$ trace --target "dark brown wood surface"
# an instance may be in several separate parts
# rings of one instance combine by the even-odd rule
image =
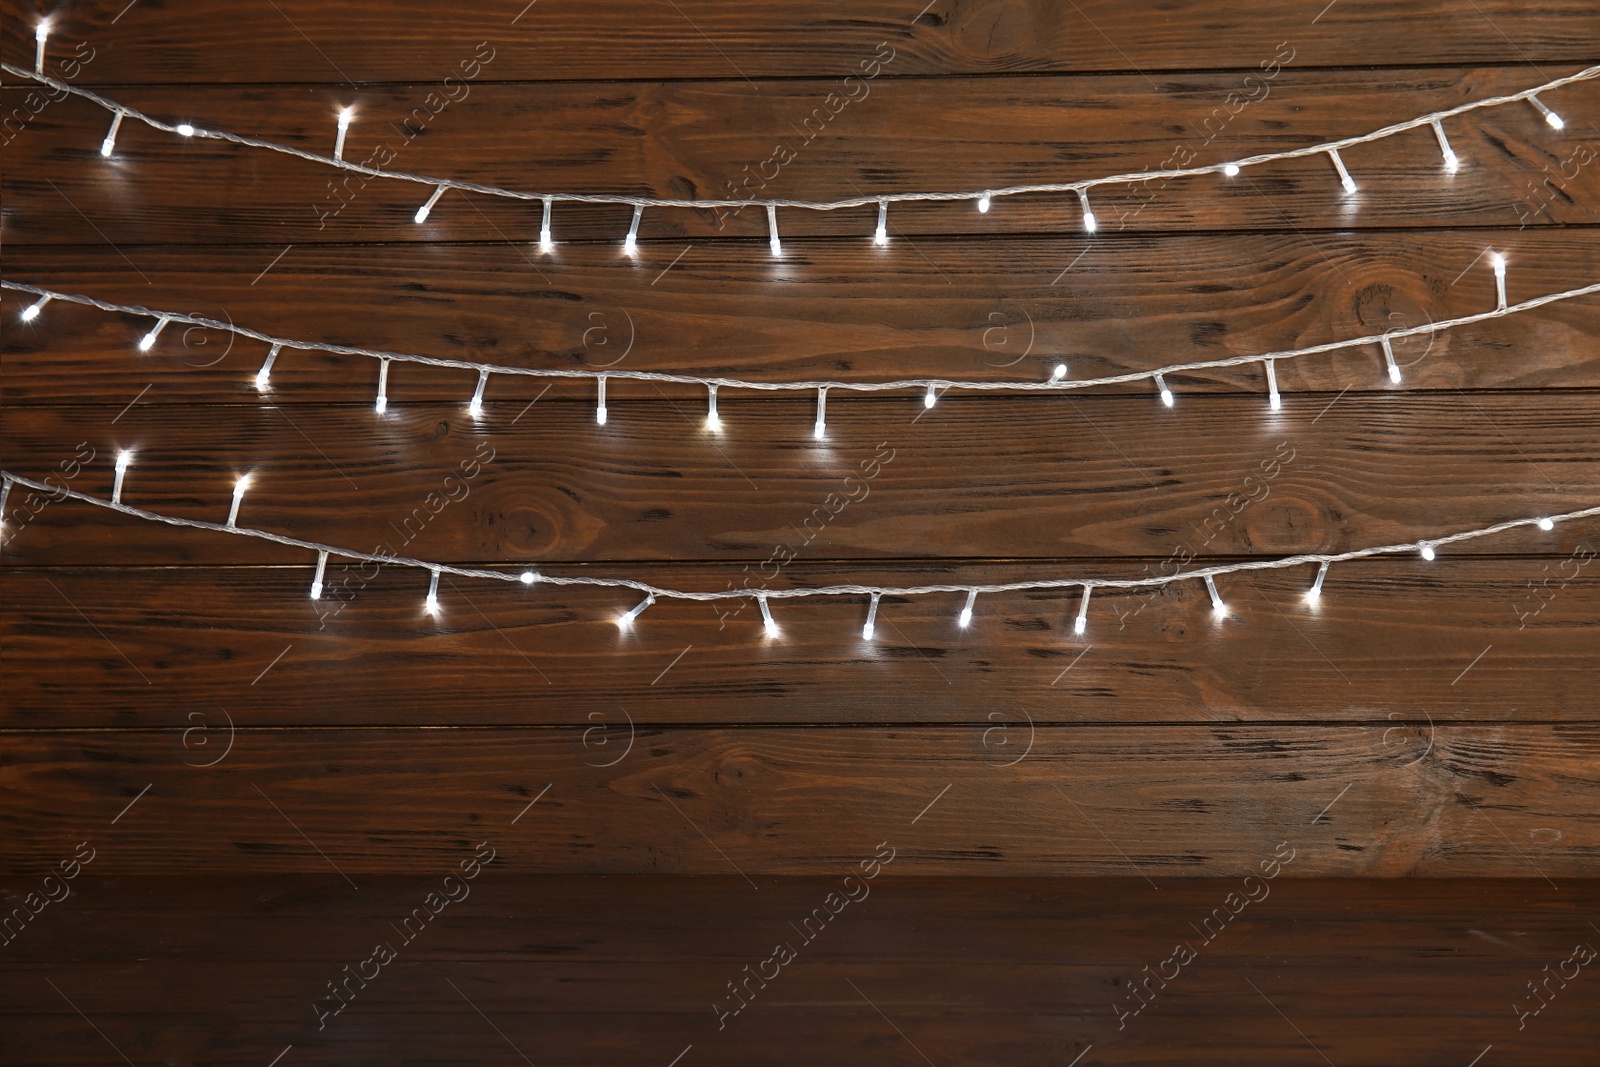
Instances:
[[[862,897],[805,941],[797,928],[840,884],[839,877],[738,879],[529,878],[498,867],[537,846],[500,829],[483,831],[497,854],[468,890],[405,944],[396,929],[445,871],[362,878],[355,891],[330,871],[324,879],[84,876],[8,945],[0,1005],[13,1062],[114,1065],[163,1055],[216,1064],[415,1061],[435,1063],[538,1062],[626,1064],[707,1063],[928,1063],[1233,1064],[1238,1062],[1461,1065],[1490,1049],[1482,1062],[1585,1063],[1598,996],[1587,968],[1564,986],[1557,973],[1575,950],[1600,938],[1590,926],[1600,887],[1591,882],[1317,881],[1286,876],[1317,848],[1297,838],[1280,878],[1250,883],[1257,899],[1224,926],[1200,928],[1243,879],[1165,881],[888,878],[907,858],[902,851]],[[371,957],[375,941],[396,946],[399,954],[318,1029],[318,1010],[338,1007],[326,986]],[[751,978],[777,942],[794,944],[797,956],[769,983]],[[1178,943],[1194,946],[1197,957],[1168,982],[1158,976]],[[727,983],[748,981],[748,1007],[718,1023],[737,1004]],[[34,887],[12,879],[1,897],[9,906]],[[106,843],[93,865],[119,862]],[[1537,1000],[1526,983],[1548,983]]]
[[[1095,597],[1080,637],[1075,590],[986,595],[960,630],[961,594],[885,598],[869,641],[863,596],[773,603],[782,634],[765,637],[756,607],[661,601],[621,634],[633,592],[447,578],[428,616],[425,571],[330,566],[324,599],[311,600],[312,552],[136,519],[15,488],[0,553],[0,944],[0,1064],[405,1062],[979,1064],[1590,1064],[1600,1036],[1591,971],[1553,979],[1579,942],[1600,946],[1600,519],[1332,568],[1318,604],[1304,600],[1313,567],[1221,578],[1222,618],[1199,582]],[[638,579],[693,590],[1148,576],[1172,567],[1359,549],[1600,504],[1600,297],[1591,295],[1397,344],[1404,382],[1390,384],[1376,344],[1277,364],[1284,408],[1269,412],[1261,364],[1170,376],[1172,410],[1143,382],[1043,396],[831,393],[826,443],[811,439],[815,397],[723,389],[712,435],[701,387],[610,381],[608,425],[594,423],[594,385],[498,375],[472,418],[473,371],[392,365],[389,411],[375,413],[376,362],[286,347],[260,395],[262,343],[175,324],[141,354],[148,318],[54,302],[27,324],[7,291],[0,326],[0,468],[104,498],[119,450],[134,452],[123,500],[174,517],[224,521],[236,477],[251,474],[240,523],[331,544],[501,570]],[[1494,309],[1497,252],[1511,303],[1600,283],[1600,79],[1547,92],[1563,131],[1522,102],[1445,121],[1461,170],[1449,174],[1427,128],[1344,151],[1361,191],[1345,195],[1326,156],[1092,193],[1100,230],[1085,235],[1075,195],[891,206],[889,246],[873,246],[874,208],[779,212],[783,257],[771,257],[763,211],[646,210],[637,257],[622,255],[627,206],[556,205],[553,254],[538,252],[539,206],[450,192],[418,226],[425,185],[353,179],[289,156],[124,125],[105,160],[106,111],[8,77],[0,95],[6,279],[305,340],[544,370],[677,372],[751,379],[1044,381],[1061,361],[1075,380],[1367,337]],[[338,106],[356,107],[345,158],[393,149],[392,169],[550,192],[827,199],[1063,181],[1294,149],[1551,80],[1600,62],[1600,9],[1576,0],[876,3],[267,3],[103,1],[54,10],[47,71],[154,116],[331,152]],[[499,853],[475,887],[323,1030],[312,1003],[483,840]],[[713,1006],[882,841],[896,853],[863,902],[722,1028]],[[1135,1016],[1135,986],[1281,846],[1295,851],[1280,878]],[[5,6],[3,58],[31,70],[38,8]],[[59,903],[36,896],[83,841],[98,852]],[[872,459],[866,493],[837,509],[830,498]]]

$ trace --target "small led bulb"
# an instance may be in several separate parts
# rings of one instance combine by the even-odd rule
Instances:
[[[1241,168],[1235,163],[1224,164],[1223,171],[1225,175],[1231,177],[1238,176],[1241,172]]]
[[[1424,560],[1431,561],[1436,558],[1436,553],[1433,545],[1423,541],[1419,546],[1421,556]]]
[[[758,601],[764,621],[764,628],[766,636],[774,638],[780,635],[780,629],[771,612],[766,596],[759,596]]]
[[[928,385],[923,401],[925,409],[930,409],[935,406],[937,399],[937,395],[934,385]]]
[[[521,573],[520,580],[524,585],[532,585],[538,577],[534,571],[528,570]]]
[[[194,136],[196,130],[191,124],[183,123],[176,126],[176,132],[186,138]]]
[[[425,601],[425,611],[431,615],[438,615],[440,608],[437,594],[440,573],[438,569],[432,569],[430,585]]]
[[[1552,519],[1545,517],[1538,520],[1537,525],[1540,530],[1548,532],[1554,529],[1554,523]]]
[[[118,454],[115,464],[114,482],[111,500],[113,504],[120,504],[124,480],[132,458],[132,452],[128,450],[122,450]]]
[[[980,213],[986,213],[990,210],[991,204],[991,197],[990,193],[986,192],[978,199],[977,208]]]
[[[972,588],[968,594],[966,601],[958,617],[958,628],[965,629],[970,626],[973,616],[973,608],[978,591]]]
[[[1154,380],[1158,387],[1160,397],[1164,405],[1170,408],[1174,406],[1174,397],[1171,391],[1166,384],[1163,375],[1158,373],[1154,376]]]
[[[1053,383],[1062,381],[1067,375],[1068,369],[1066,363],[1058,363],[1054,368],[1049,379]]]
[[[709,430],[715,433],[720,432],[722,428],[722,421],[719,415],[717,404],[717,384],[708,384],[708,408],[706,420],[706,425]]]
[[[1091,208],[1085,189],[1077,190],[1082,210],[1084,232],[1093,233],[1097,231],[1097,221]]]
[[[138,344],[140,352],[149,352],[154,346],[159,336],[166,326],[169,320],[165,317],[161,317],[150,331],[142,337]]]
[[[881,594],[872,592],[869,607],[868,615],[863,627],[862,634],[864,640],[873,640],[875,633],[875,619]]]
[[[649,594],[644,600],[631,610],[619,616],[616,621],[620,630],[627,631],[631,629],[635,620],[646,608],[655,602],[654,594]]]
[[[1088,609],[1093,586],[1085,585],[1073,629],[1076,635],[1083,635],[1086,631]]]
[[[21,320],[25,322],[34,321],[39,315],[44,307],[53,299],[52,295],[45,294],[34,303],[23,309],[20,315]]]
[[[888,242],[887,227],[887,200],[880,200],[878,220],[873,242],[879,246],[886,246]]]
[[[247,474],[239,476],[234,489],[231,506],[227,522],[227,526],[231,527],[235,526],[242,500],[251,481],[251,475]]]

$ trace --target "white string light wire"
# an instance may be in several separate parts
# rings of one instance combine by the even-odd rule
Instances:
[[[386,387],[389,362],[468,370],[486,374],[598,382],[597,423],[606,423],[605,389],[608,378],[767,392],[817,392],[818,398],[814,437],[824,439],[826,402],[828,390],[863,392],[916,391],[935,398],[949,391],[1025,393],[1055,393],[1129,383],[1154,382],[1163,403],[1171,408],[1175,401],[1165,375],[1291,360],[1367,346],[1381,346],[1391,381],[1400,382],[1399,368],[1393,357],[1392,342],[1509,316],[1551,304],[1600,293],[1600,282],[1513,304],[1504,303],[1505,256],[1492,254],[1501,303],[1494,310],[1300,348],[1168,365],[1157,369],[1082,379],[1066,379],[1065,364],[1057,364],[1047,381],[987,381],[929,378],[870,381],[811,380],[775,382],[645,371],[522,368],[278,337],[220,320],[109,302],[0,279],[0,288],[40,298],[20,313],[25,322],[37,319],[39,309],[54,300],[158,320],[155,327],[140,341],[140,351],[148,351],[168,322],[214,329],[281,348],[378,359],[381,364],[377,410],[382,413],[387,407]],[[268,361],[255,376],[258,390],[276,357],[269,353]]]
[[[1526,100],[1554,130],[1564,129],[1564,120],[1540,100],[1537,95],[1600,76],[1600,64],[1513,94],[1481,99],[1386,126],[1370,133],[1280,152],[1265,153],[1213,165],[1123,173],[1069,182],[1023,184],[977,191],[876,194],[834,201],[771,199],[693,199],[640,197],[617,194],[550,193],[515,190],[486,184],[380,169],[248,136],[193,127],[189,122],[174,126],[95,93],[41,73],[47,22],[39,23],[37,71],[0,63],[0,70],[88,100],[116,115],[120,114],[160,131],[227,142],[272,151],[372,177],[429,185],[436,189],[427,205],[417,212],[416,221],[420,223],[445,189],[518,200],[632,205],[635,209],[624,251],[635,253],[639,219],[644,206],[696,209],[758,207],[827,211],[878,204],[879,211],[874,243],[887,245],[886,216],[889,202],[975,201],[982,212],[998,197],[1048,193],[1078,193],[1086,231],[1094,232],[1095,219],[1088,207],[1087,191],[1104,185],[1130,185],[1153,180],[1216,174],[1235,177],[1243,168],[1292,159],[1323,155],[1330,157],[1347,194],[1358,189],[1344,164],[1339,150],[1381,140],[1415,129],[1431,126],[1442,141],[1442,121],[1475,111]],[[1455,154],[1446,155],[1447,168]]]
[[[968,596],[961,617],[970,623],[970,609],[977,595],[1062,589],[1082,589],[1078,618],[1087,620],[1088,596],[1092,590],[1130,590],[1160,587],[1179,582],[1203,581],[1219,615],[1227,609],[1213,581],[1217,576],[1318,565],[1317,577],[1307,599],[1318,599],[1329,565],[1370,558],[1420,553],[1425,560],[1435,560],[1437,548],[1484,538],[1526,526],[1549,532],[1556,524],[1600,515],[1600,505],[1559,514],[1509,520],[1485,527],[1434,537],[1424,541],[1366,548],[1333,554],[1306,554],[1220,565],[1175,574],[1133,579],[1083,578],[1052,578],[982,585],[962,584],[930,584],[905,587],[851,584],[792,589],[731,589],[711,591],[680,590],[626,578],[551,575],[540,572],[471,568],[358,551],[233,524],[249,474],[238,481],[228,525],[165,515],[48,484],[0,470],[0,515],[12,483],[50,495],[55,499],[69,498],[151,522],[253,538],[319,553],[319,575],[325,563],[322,556],[430,571],[433,575],[428,601],[429,611],[437,610],[437,587],[439,574],[518,583],[627,589],[645,594],[645,600],[616,620],[624,630],[656,599],[699,601],[869,597],[868,617],[862,631],[864,639],[872,640],[879,601],[884,596],[907,597],[954,593]]]

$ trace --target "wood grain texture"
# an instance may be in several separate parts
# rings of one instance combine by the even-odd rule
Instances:
[[[990,740],[1022,747],[1029,723],[1433,722],[1595,722],[1600,708],[1588,679],[1596,667],[1597,584],[1591,559],[1522,556],[1351,564],[1332,570],[1317,610],[1303,601],[1313,571],[1219,581],[1230,615],[1218,623],[1200,582],[1178,583],[1157,596],[1098,594],[1083,638],[1072,634],[1076,592],[980,597],[971,629],[956,629],[959,594],[884,601],[873,643],[860,640],[864,597],[778,603],[782,637],[765,639],[755,607],[659,602],[624,636],[613,621],[639,599],[613,591],[527,590],[517,583],[445,581],[437,618],[423,614],[424,572],[390,572],[371,580],[331,567],[325,601],[310,601],[311,558],[282,569],[4,569],[4,723],[27,728],[183,727],[192,711],[224,734],[225,710],[239,726],[551,724],[596,725],[591,742],[620,750],[632,723],[835,723],[843,745],[855,724],[937,722],[1003,727]],[[791,564],[784,577],[796,583],[922,579],[957,582],[1013,579],[1039,568]],[[737,568],[640,567],[633,574],[682,587],[726,588],[746,578]],[[1572,782],[1578,800],[1590,795],[1582,781]]]
[[[1042,381],[1064,359],[1073,378],[1089,378],[1344,340],[1484,312],[1495,307],[1494,278],[1483,253],[1496,248],[1509,257],[1508,291],[1515,302],[1600,281],[1600,237],[1588,230],[1528,230],[1134,237],[1088,256],[1082,239],[919,240],[876,261],[849,240],[811,243],[788,279],[774,278],[765,244],[667,246],[627,268],[613,248],[565,247],[557,264],[534,267],[521,249],[500,246],[181,248],[130,249],[127,262],[103,249],[9,247],[7,277],[118,303],[204,316],[292,339],[532,368],[647,370],[774,380],[879,380],[930,375],[964,380]],[[252,383],[267,346],[202,329],[169,329],[147,356],[134,347],[151,321],[57,303],[32,324],[9,323],[5,333],[6,405],[102,402],[113,410],[202,402],[261,403]],[[1397,344],[1407,390],[1600,388],[1600,299],[1592,296]],[[375,361],[285,350],[273,368],[273,403],[372,402],[377,386]],[[1377,346],[1279,364],[1284,393],[1391,391]],[[474,373],[394,366],[390,394],[394,401],[443,400],[465,407]],[[498,377],[485,398],[497,416],[504,404],[574,397],[593,403],[593,386]],[[1252,366],[1173,377],[1179,391],[1266,393],[1263,371]],[[670,395],[698,420],[705,394],[697,388],[613,382],[612,395],[622,426],[629,399]],[[729,390],[722,398],[733,429],[751,395]],[[839,395],[832,411],[846,419],[857,400]],[[1150,398],[1149,384],[1108,390]]]
[[[368,7],[279,0],[274,9],[229,9],[222,18],[207,0],[180,0],[124,12],[125,0],[97,0],[57,13],[53,62],[70,57],[80,39],[96,45],[95,58],[79,74],[84,83],[353,82],[405,80],[436,71],[441,78],[486,39],[500,52],[486,76],[498,80],[597,80],[703,77],[737,80],[753,92],[768,89],[770,78],[849,74],[885,38],[904,54],[895,74],[1005,74],[1021,71],[1155,71],[1254,66],[1285,38],[1303,43],[1315,65],[1362,67],[1370,64],[1591,61],[1600,18],[1584,0],[1445,0],[1405,6],[1341,3],[1326,11],[1255,0],[1219,8],[1202,0],[1147,5],[1095,2],[1063,6],[1044,0],[942,3],[918,11],[918,4],[869,0],[842,8],[761,0],[661,5],[639,1],[594,5],[575,0],[544,0],[530,10],[515,2],[489,9],[468,0],[413,0]],[[32,12],[7,21],[2,50],[9,62],[32,66]]]
[[[811,438],[814,401],[721,402],[722,434],[705,431],[702,410],[677,401],[612,399],[604,428],[585,402],[496,403],[475,421],[459,402],[398,404],[381,418],[367,406],[136,407],[116,419],[108,408],[9,409],[0,420],[9,471],[109,499],[119,449],[135,449],[122,500],[162,514],[222,522],[239,472],[252,474],[242,524],[365,552],[382,543],[396,554],[440,562],[586,562],[623,575],[634,560],[737,562],[762,585],[778,586],[784,545],[800,560],[985,559],[1040,561],[1043,568],[1091,575],[1110,558],[1222,557],[1346,551],[1600,505],[1600,459],[1594,451],[1595,392],[1493,394],[1465,405],[1459,392],[1293,398],[1270,419],[1261,397],[1225,397],[1168,410],[1149,397],[1062,399],[949,396],[931,412],[918,399],[836,398],[829,408],[830,437],[822,447]],[[17,491],[4,555],[7,565],[247,564],[299,554],[221,534],[167,529],[75,501],[50,505],[48,492]],[[1600,521],[1564,523],[1560,535],[1521,530],[1451,548],[1451,555],[1570,554],[1580,542],[1600,548]],[[973,463],[975,441],[995,459]]]
[[[1208,943],[1190,928],[1239,888],[1239,878],[1165,883],[1158,892],[1137,878],[1075,883],[1058,880],[882,878],[806,943],[791,928],[838,886],[837,879],[759,879],[759,892],[738,878],[526,878],[490,866],[373,980],[319,1030],[312,1004],[328,983],[368,956],[433,885],[432,872],[364,877],[358,892],[331,876],[132,878],[88,871],[65,901],[51,905],[0,956],[0,1006],[11,1038],[0,1055],[5,1063],[123,1063],[67,1003],[65,993],[118,1049],[138,1058],[178,1049],[197,1062],[255,1064],[254,1050],[320,1059],[446,1063],[516,1058],[504,1040],[558,1062],[664,1064],[689,1044],[696,1062],[911,1063],[917,1054],[895,1031],[946,1063],[1071,1060],[1098,1064],[1298,1062],[1316,1057],[1307,1038],[1338,1064],[1462,1064],[1492,1043],[1499,1054],[1561,1065],[1585,1062],[1596,992],[1581,978],[1556,991],[1549,1005],[1519,1030],[1512,1003],[1534,1003],[1524,984],[1595,938],[1585,922],[1600,890],[1593,882],[1394,881],[1362,883],[1280,879]],[[797,942],[799,956],[720,1028],[712,1004],[732,1005],[727,986],[770,955],[773,941]],[[1175,941],[1200,945],[1197,958],[1119,1029],[1115,1007],[1134,1003],[1128,987],[1169,956]],[[10,879],[0,897],[9,907],[35,886]],[[1326,995],[1329,981],[1370,991],[1366,998]],[[509,857],[528,845],[496,837],[497,854]],[[76,958],[70,977],[54,961],[69,952]]]
[[[180,731],[11,734],[0,776],[7,870],[46,874],[89,833],[106,840],[105,868],[119,874],[312,872],[358,880],[367,873],[449,868],[485,836],[513,835],[526,844],[505,866],[522,873],[649,874],[834,874],[892,840],[896,876],[1141,874],[1151,880],[1230,875],[1250,869],[1282,840],[1305,844],[1291,871],[1294,877],[1583,877],[1600,846],[1600,807],[1593,781],[1600,736],[1595,725],[1484,726],[1046,727],[1023,752],[1018,729],[1004,746],[993,727],[651,729],[619,760],[582,730],[242,730],[221,760]]]
[[[774,198],[831,201],[889,193],[981,190],[1213,164],[1357,136],[1431,112],[1522,90],[1573,71],[1567,64],[1547,76],[1523,66],[1470,70],[1307,71],[1288,45],[1273,56],[1273,74],[1181,74],[1156,85],[1143,76],[905,79],[780,82],[754,94],[744,81],[670,82],[638,86],[456,84],[444,98],[434,83],[361,90],[344,158],[387,169],[521,190],[698,199]],[[23,85],[0,93],[14,173],[7,180],[10,242],[129,246],[177,240],[196,244],[480,241],[517,243],[537,268],[552,262],[535,251],[541,205],[451,192],[419,226],[412,215],[431,190],[424,184],[370,179],[266,151],[124,126],[113,161],[98,156],[110,117],[102,107],[74,98],[56,102]],[[1096,249],[1141,232],[1337,230],[1352,227],[1592,225],[1600,221],[1600,126],[1600,80],[1551,90],[1548,103],[1574,117],[1559,134],[1525,103],[1480,110],[1447,124],[1462,169],[1447,173],[1427,128],[1344,150],[1361,192],[1345,195],[1326,156],[1262,164],[1231,180],[1214,175],[1099,188],[1091,194],[1100,227]],[[337,108],[353,99],[347,86],[187,90],[175,115],[169,88],[116,89],[111,98],[173,122],[255,136],[326,155],[332,151]],[[1032,236],[1044,231],[1081,242],[1081,211],[1073,193],[1004,197],[986,214],[969,203],[894,204],[891,234],[899,244],[925,235]],[[648,244],[733,237],[758,240],[766,257],[767,221],[763,210],[648,209],[639,235]],[[870,246],[876,207],[824,211],[780,210],[779,225],[800,264],[814,236],[849,237],[856,257],[879,263],[890,255]],[[607,242],[615,255],[632,213],[628,205],[556,205],[555,240]],[[781,281],[797,277],[790,259],[775,269],[768,258],[759,271]]]

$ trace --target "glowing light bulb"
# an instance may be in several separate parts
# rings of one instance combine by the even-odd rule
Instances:
[[[181,123],[176,128],[176,132],[185,138],[192,137],[196,132],[195,127],[187,123]]]
[[[1320,566],[1313,584],[1305,595],[1307,601],[1315,605],[1320,599],[1321,591],[1329,566],[1328,562],[1322,562]]]
[[[927,409],[934,407],[937,400],[937,394],[934,386],[929,385],[924,396],[924,408]]]
[[[1397,362],[1388,336],[1384,335],[1379,339],[1386,363],[1388,376],[1391,383],[1398,384],[1402,381],[1400,369]]]
[[[1339,175],[1344,190],[1348,195],[1357,192],[1357,187],[1347,169],[1337,149],[1329,149],[1328,153]]]
[[[1431,125],[1439,145],[1445,167],[1448,172],[1455,173],[1458,169],[1459,161],[1447,138],[1442,125],[1438,120],[1433,120]]]
[[[1498,307],[1504,310],[1507,306],[1506,273],[1506,258],[1501,254],[1497,252],[1491,255],[1491,263],[1495,273]]]
[[[338,114],[338,126],[336,136],[336,141],[333,155],[336,160],[341,160],[347,133],[353,114],[353,107],[342,107]]]
[[[446,187],[442,185],[436,187],[429,199],[415,212],[414,219],[415,224],[421,224],[428,218],[433,207],[444,194]]]
[[[111,500],[113,504],[119,504],[126,473],[132,459],[132,451],[124,450],[118,453],[115,465],[114,483]]]
[[[965,630],[970,626],[973,616],[973,609],[977,593],[977,589],[971,589],[968,593],[965,603],[958,616],[958,627]]]
[[[1084,230],[1089,233],[1094,233],[1097,228],[1097,222],[1089,203],[1086,190],[1081,188],[1076,191],[1081,204]]]
[[[483,410],[483,398],[489,373],[487,369],[481,369],[475,392],[469,404],[469,415],[475,419],[481,417]]]
[[[717,384],[708,384],[708,409],[706,421],[707,428],[714,433],[722,431],[722,425],[717,406]]]
[[[1163,375],[1158,373],[1154,375],[1154,380],[1158,387],[1160,397],[1164,405],[1169,408],[1174,406],[1174,397],[1171,391],[1166,384]]]
[[[862,634],[864,640],[872,640],[875,634],[875,619],[881,594],[872,592],[869,607],[868,615],[863,627]]]
[[[769,227],[769,241],[771,254],[775,257],[781,256],[781,245],[777,226],[775,205],[767,205],[767,212]]]
[[[1066,363],[1058,363],[1053,369],[1049,380],[1054,383],[1064,380],[1068,371]]]
[[[102,157],[109,158],[114,152],[116,138],[125,114],[119,110],[114,112],[112,124],[102,144],[100,151]]]
[[[825,421],[826,401],[827,390],[826,386],[818,389],[817,412],[813,435],[815,439],[820,440],[826,437]]]
[[[758,601],[764,621],[765,635],[772,639],[780,635],[780,629],[771,612],[766,596],[759,596]]]
[[[25,322],[34,321],[39,315],[44,307],[54,298],[50,295],[43,295],[34,303],[23,309],[20,315],[21,320]]]
[[[1275,371],[1275,361],[1267,359],[1264,363],[1269,392],[1269,406],[1272,411],[1281,411],[1281,398],[1279,393]]]
[[[597,380],[597,398],[596,421],[598,425],[607,425],[608,415],[606,403],[606,396],[607,376],[601,374]]]
[[[1224,165],[1223,172],[1226,176],[1232,177],[1237,176],[1241,173],[1241,169],[1236,163],[1229,163]]]
[[[311,599],[316,600],[321,599],[323,589],[325,570],[328,554],[326,550],[319,550],[318,559],[310,592]]]
[[[1535,96],[1530,95],[1527,99],[1543,116],[1547,124],[1554,129],[1559,130],[1563,129],[1565,124],[1563,119]]]
[[[1082,635],[1086,632],[1088,608],[1093,587],[1085,584],[1077,615],[1073,627],[1075,635]]]
[[[986,213],[990,210],[991,204],[991,197],[990,193],[986,192],[978,199],[977,208],[980,213]]]
[[[627,631],[631,629],[634,622],[644,610],[655,602],[654,594],[649,594],[642,602],[629,611],[619,616],[616,621],[620,630]]]
[[[231,506],[226,525],[234,528],[242,500],[251,481],[251,475],[246,474],[239,477],[234,488]]]
[[[153,328],[139,340],[138,347],[141,352],[149,352],[154,346],[160,334],[166,326],[169,320],[165,317],[160,317]]]
[[[886,246],[888,242],[887,227],[887,200],[879,200],[879,214],[874,239],[875,245]]]
[[[50,32],[52,22],[51,18],[43,18],[36,26],[36,61],[35,65],[36,73],[44,74],[44,66],[46,42]]]
[[[1212,576],[1207,574],[1204,578],[1212,603],[1214,614],[1223,615],[1227,610],[1227,606],[1220,596]]]
[[[267,356],[262,366],[255,376],[255,387],[258,392],[266,392],[269,386],[271,369],[281,349],[281,344],[274,343],[271,347]]]
[[[540,252],[548,254],[553,251],[554,244],[551,231],[552,197],[543,197],[543,213],[539,241]]]
[[[425,611],[431,615],[438,615],[440,608],[437,596],[440,573],[438,569],[432,569],[429,589],[425,601]]]
[[[637,255],[637,235],[642,215],[643,205],[635,205],[630,228],[626,236],[623,250],[625,254],[631,257]]]
[[[1537,525],[1540,530],[1548,532],[1554,529],[1554,521],[1547,517],[1538,519]]]
[[[526,585],[531,585],[537,580],[538,576],[533,570],[526,570],[521,573],[519,577],[520,581]]]
[[[1424,560],[1431,561],[1436,558],[1436,553],[1434,547],[1430,544],[1426,542],[1422,542],[1419,546],[1421,556]]]
[[[386,412],[388,402],[387,393],[387,384],[390,361],[386,359],[380,359],[380,368],[378,390],[375,407],[379,415]]]

